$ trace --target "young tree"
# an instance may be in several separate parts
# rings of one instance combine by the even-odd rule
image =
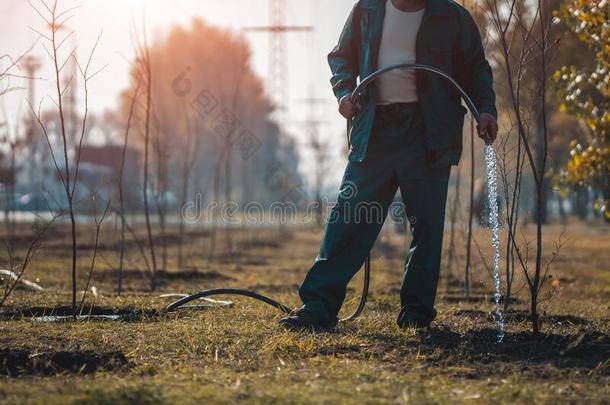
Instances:
[[[72,281],[72,309],[75,316],[77,308],[76,298],[77,292],[77,226],[75,213],[76,187],[78,180],[82,143],[85,135],[88,113],[88,84],[104,67],[93,73],[89,73],[92,59],[100,39],[101,33],[98,37],[83,68],[76,58],[77,47],[73,48],[66,53],[62,50],[75,32],[71,31],[66,35],[62,36],[61,31],[66,29],[65,23],[72,17],[73,8],[63,10],[59,9],[57,0],[50,4],[42,0],[42,9],[30,4],[34,11],[42,18],[49,30],[48,34],[38,33],[46,40],[50,50],[45,47],[53,65],[55,88],[55,97],[52,101],[57,108],[59,127],[59,134],[63,158],[63,163],[58,162],[51,138],[41,115],[41,105],[35,110],[30,99],[30,107],[44,135],[58,176],[61,182],[67,204],[71,227],[72,253],[71,275]],[[82,120],[78,129],[78,138],[70,139],[67,128],[67,117],[73,114],[66,109],[65,102],[66,92],[75,90],[71,88],[74,77],[70,77],[64,85],[61,79],[62,72],[69,63],[74,63],[80,73],[84,90],[84,96]],[[75,122],[70,124],[75,128]]]
[[[157,214],[159,228],[159,242],[161,250],[161,271],[167,271],[168,262],[167,241],[166,229],[168,208],[170,203],[169,198],[169,162],[171,157],[173,146],[169,134],[170,132],[159,119],[156,110],[153,115],[154,130],[151,145],[154,151],[156,174],[156,180],[151,188],[154,198],[155,207]]]
[[[525,159],[535,186],[535,203],[536,232],[534,265],[528,262],[529,245],[526,240],[524,249],[518,245],[515,233],[509,232],[509,236],[516,252],[527,283],[530,297],[530,313],[533,332],[537,334],[540,328],[538,308],[539,296],[547,278],[549,266],[543,266],[543,230],[545,194],[545,177],[547,170],[548,146],[548,71],[555,44],[552,37],[550,28],[551,14],[550,3],[546,0],[538,0],[533,7],[529,7],[524,0],[486,0],[486,6],[492,28],[490,32],[491,40],[495,45],[493,55],[500,67],[507,94],[507,102],[510,109],[508,118],[511,122],[523,148]],[[515,170],[523,172],[520,166],[516,165]]]
[[[142,193],[147,234],[152,266],[150,270],[150,290],[155,292],[156,286],[157,261],[156,257],[154,238],[150,216],[149,191],[149,168],[150,156],[151,128],[153,89],[153,85],[152,64],[146,30],[146,26],[144,24],[144,42],[137,41],[136,48],[136,68],[138,72],[136,76],[142,78],[145,91],[145,103],[144,112],[145,116],[143,129],[144,151]]]
[[[180,207],[184,207],[188,203],[189,187],[194,166],[196,162],[196,157],[199,146],[199,142],[197,142],[200,138],[199,134],[201,130],[198,119],[194,117],[191,111],[184,106],[185,119],[186,125],[186,133],[184,134],[181,147],[182,151],[182,183],[181,190]],[[182,214],[179,217],[178,253],[178,266],[183,267],[185,263],[184,252],[185,220]]]
[[[123,272],[125,249],[125,240],[127,223],[126,222],[126,216],[124,192],[124,188],[123,184],[127,150],[129,141],[129,135],[136,105],[142,84],[141,79],[138,77],[134,88],[131,97],[128,116],[127,118],[123,140],[123,146],[121,154],[121,162],[118,177],[118,183],[119,205],[121,225],[121,231],[119,253],[119,266],[118,271],[117,294],[120,295],[122,290]]]

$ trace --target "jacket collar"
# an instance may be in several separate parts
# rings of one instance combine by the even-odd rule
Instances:
[[[426,9],[426,14],[433,16],[449,16],[449,0],[427,0]],[[385,8],[386,0],[361,0],[361,5],[362,9],[369,10],[373,10],[378,9],[382,7]]]

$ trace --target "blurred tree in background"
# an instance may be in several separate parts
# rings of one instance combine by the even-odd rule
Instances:
[[[271,118],[274,107],[267,100],[262,79],[255,73],[251,65],[251,50],[245,38],[238,33],[211,25],[197,17],[187,26],[175,26],[168,32],[157,35],[150,49],[152,84],[151,164],[154,175],[150,186],[155,197],[167,192],[177,195],[182,194],[185,159],[191,161],[188,198],[192,200],[198,192],[206,200],[220,201],[221,193],[226,201],[233,200],[242,203],[256,200],[265,204],[282,198],[289,191],[271,184],[269,179],[281,172],[286,184],[300,185],[302,180],[298,171],[299,156],[294,140],[281,131]],[[136,133],[143,133],[143,102],[139,102],[136,109],[134,127]],[[128,113],[130,92],[127,88],[122,95],[121,115],[125,117]],[[131,73],[131,88],[137,79],[141,67],[135,61]],[[141,148],[142,138],[136,137],[133,142]],[[250,139],[253,149],[244,149]]]
[[[606,220],[610,222],[610,146],[608,142],[610,123],[610,2],[606,0],[599,1],[569,0],[555,12],[555,18],[565,23],[577,35],[578,39],[592,49],[595,54],[595,66],[563,66],[555,72],[553,79],[557,87],[560,111],[569,113],[576,117],[586,128],[588,136],[585,142],[572,141],[570,155],[567,165],[558,174],[555,179],[556,184],[561,187],[563,193],[584,187],[592,187],[600,196],[596,201],[596,209],[602,212]]]

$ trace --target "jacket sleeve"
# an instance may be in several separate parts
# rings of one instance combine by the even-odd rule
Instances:
[[[359,70],[359,57],[360,41],[359,16],[360,12],[359,7],[359,2],[353,8],[341,33],[338,43],[328,56],[328,60],[332,74],[331,83],[333,91],[338,100],[345,96],[350,94],[355,89]]]
[[[457,56],[457,61],[460,68],[457,79],[464,88],[468,94],[473,100],[480,113],[488,113],[497,118],[496,102],[496,98],[493,86],[493,76],[491,67],[485,56],[484,50],[480,33],[470,13],[466,12],[462,18],[461,25],[462,35],[459,36],[459,52]]]

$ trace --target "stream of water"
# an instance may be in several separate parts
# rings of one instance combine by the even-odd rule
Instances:
[[[493,265],[493,274],[495,293],[494,291],[495,314],[495,319],[497,330],[497,335],[496,339],[497,343],[502,343],[505,335],[504,328],[504,320],[500,300],[501,296],[500,291],[500,277],[499,273],[500,251],[499,226],[499,213],[497,183],[497,172],[495,152],[491,145],[485,145],[485,157],[487,177],[489,214],[489,220],[492,230],[492,245],[494,250]]]

